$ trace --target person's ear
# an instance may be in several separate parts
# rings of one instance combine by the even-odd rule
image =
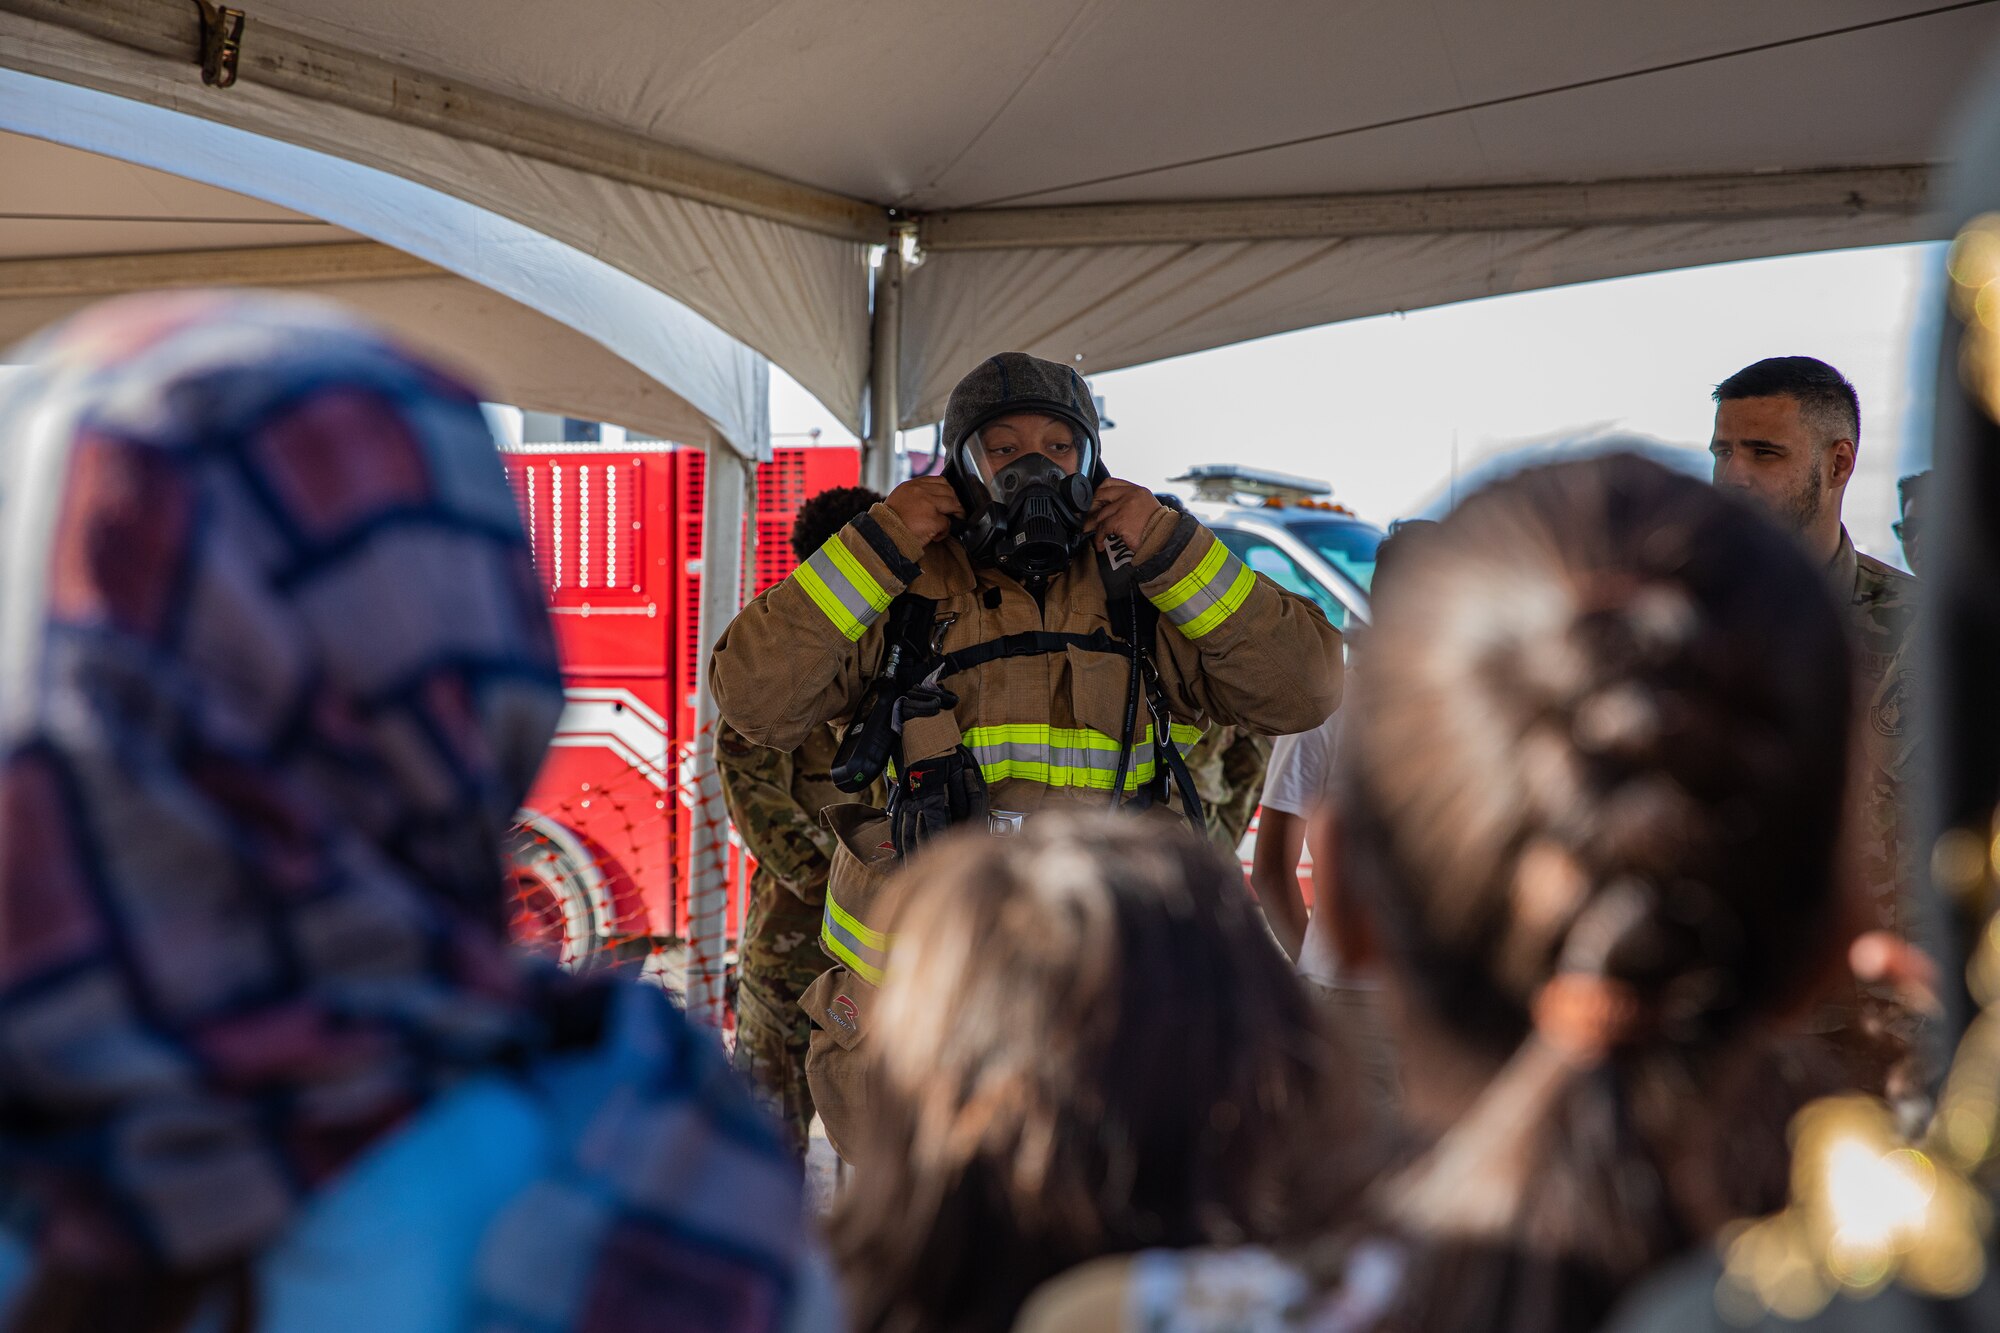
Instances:
[[[1833,442],[1826,452],[1829,460],[1828,482],[1831,489],[1839,490],[1846,485],[1854,473],[1858,456],[1858,447],[1854,441],[1844,439]]]

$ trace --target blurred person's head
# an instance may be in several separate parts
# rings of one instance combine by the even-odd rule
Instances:
[[[1342,747],[1336,859],[1342,901],[1364,917],[1399,1031],[1406,1111],[1430,1150],[1379,1190],[1379,1220],[1414,1251],[1405,1297],[1411,1326],[1449,1330],[1591,1328],[1632,1278],[1733,1215],[1745,1190],[1783,1188],[1782,1109],[1764,1139],[1721,1120],[1736,1088],[1753,1099],[1765,1029],[1818,979],[1839,947],[1835,854],[1847,760],[1848,662],[1838,613],[1814,564],[1783,534],[1724,493],[1630,456],[1530,470],[1474,497],[1405,552],[1385,576]]]
[[[1891,526],[1902,547],[1911,573],[1923,576],[1923,546],[1926,517],[1928,510],[1927,495],[1931,473],[1927,470],[1898,480],[1899,520]]]
[[[1711,443],[1714,484],[1750,500],[1805,544],[1810,554],[1829,561],[1838,549],[1843,495],[1856,465],[1860,425],[1859,400],[1852,385],[1834,367],[1810,357],[1792,356],[1761,359],[1724,380],[1712,391],[1717,407]]]
[[[1376,589],[1385,572],[1403,563],[1409,550],[1423,543],[1438,526],[1437,520],[1422,518],[1408,518],[1392,523],[1386,535],[1375,551],[1373,575],[1371,579],[1371,600],[1376,594]]]
[[[1201,838],[1139,819],[1050,813],[1031,818],[1016,838],[966,835],[917,859],[903,874],[894,948],[874,1013],[869,1072],[873,1109],[855,1153],[856,1176],[828,1230],[849,1282],[856,1325],[865,1330],[1005,1329],[1035,1286],[1081,1262],[1140,1249],[1276,1239],[1302,1223],[1301,1205],[1322,1203],[1340,1135],[1327,1053],[1308,1002],[1250,902],[1239,869]]]
[[[806,500],[795,514],[789,543],[796,557],[802,561],[809,558],[840,530],[884,498],[878,492],[863,486],[833,487]]]
[[[6,1193],[39,1215],[38,1280],[18,1317],[38,1328],[172,1327],[214,1275],[241,1269],[288,1225],[302,1201],[452,1078],[520,1050],[533,1006],[505,935],[501,843],[550,738],[563,699],[553,637],[512,496],[475,395],[323,303],[195,292],[124,299],[93,308],[23,350],[0,401],[0,919],[0,1030]]]

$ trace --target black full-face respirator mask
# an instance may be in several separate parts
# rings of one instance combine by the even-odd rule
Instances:
[[[967,515],[956,531],[975,564],[995,566],[1019,579],[1049,578],[1065,569],[1085,543],[1083,524],[1098,486],[1109,476],[1102,463],[1097,409],[1086,384],[1073,367],[1016,351],[989,357],[960,381],[950,396],[942,428],[946,454],[945,472]],[[990,429],[1007,417],[1026,414],[1055,420],[1068,426],[1077,466],[1071,473],[1057,460],[1024,451],[1000,450],[1014,441],[1012,431]]]
[[[1071,474],[1053,458],[1030,452],[995,466],[982,431],[977,429],[954,450],[948,475],[967,510],[961,538],[975,564],[991,564],[1018,578],[1051,577],[1067,568],[1085,540],[1083,524],[1103,474],[1094,437],[1066,415],[1055,418],[1070,426],[1078,470]]]

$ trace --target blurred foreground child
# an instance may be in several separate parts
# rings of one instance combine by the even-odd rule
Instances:
[[[1732,1220],[1783,1198],[1785,1121],[1799,1091],[1772,1036],[1838,959],[1845,929],[1834,857],[1845,778],[1848,680],[1840,619],[1819,572],[1787,537],[1739,502],[1649,463],[1618,457],[1527,472],[1467,502],[1386,574],[1340,750],[1333,857],[1344,948],[1372,941],[1395,1037],[1410,1141],[1321,1244],[1291,1249],[1148,1255],[1075,1273],[1037,1296],[1022,1320],[1026,1328],[1421,1330],[1438,1333],[1584,1333],[1637,1278]]]
[[[804,1328],[835,1318],[800,1219],[797,1170],[708,1037],[693,1030],[659,991],[534,971],[507,943],[501,841],[549,740],[563,697],[543,596],[500,463],[473,394],[319,304],[188,292],[101,305],[25,350],[34,364],[0,395],[0,1099],[0,1304],[11,1327],[44,1333],[227,1328],[271,1333]]]
[[[856,1177],[828,1227],[851,1290],[855,1327],[868,1330],[1005,1330],[1031,1289],[1075,1264],[1144,1248],[1266,1241],[1302,1234],[1313,1220],[1300,1206],[1340,1196],[1341,1139],[1356,1132],[1332,1101],[1330,1070],[1308,1001],[1270,940],[1233,862],[1191,833],[1127,817],[1044,813],[1008,840],[975,833],[919,856],[903,874],[895,942],[878,1002],[900,1040],[866,1046],[874,1109],[855,1151]]]

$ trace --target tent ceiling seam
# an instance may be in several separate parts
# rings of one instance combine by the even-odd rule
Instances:
[[[890,216],[882,206],[662,143],[631,132],[536,107],[513,97],[474,88],[260,21],[251,16],[243,36],[240,78],[269,88],[426,128],[460,139],[850,241],[881,244],[887,237]],[[0,9],[195,66],[201,58],[201,20],[195,6],[173,0],[0,0]],[[186,109],[199,111],[200,99],[190,97]]]
[[[920,244],[927,252],[1314,239],[1362,236],[1530,230],[1683,222],[1925,213],[1937,167],[1920,163],[1817,170],[1271,198],[944,211],[918,216]]]
[[[453,277],[449,271],[378,242],[366,241],[322,244],[127,253],[88,256],[0,259],[0,298],[102,296],[143,289],[224,286],[273,287],[425,277]]]
[[[1014,104],[1055,52],[1061,46],[1088,12],[1098,6],[1098,0],[1081,0],[1056,34],[986,119],[945,164],[931,174],[925,188],[934,190],[987,135]]]
[[[253,20],[245,34],[244,76],[269,87],[414,124],[465,140],[847,240],[873,244],[889,240],[898,219],[915,217],[926,250],[1235,241],[1622,224],[1633,222],[1920,211],[1931,169],[1910,165],[1751,175],[1235,200],[997,208],[987,204],[909,214],[656,142],[640,135],[540,109],[501,94],[466,88],[411,69]],[[0,9],[192,65],[199,56],[200,24],[195,7],[174,0],[0,0]],[[1961,0],[1929,9],[1456,107],[1010,197],[1014,198],[1142,175],[1583,88],[1991,4],[2000,0]]]
[[[326,228],[336,225],[317,218],[214,216],[150,214],[66,213],[23,211],[0,211],[0,221],[136,223],[171,225],[233,225]]]
[[[1994,4],[1997,0],[1956,0],[1926,9],[1817,31],[1616,73],[1336,129],[1176,161],[979,200],[962,206],[962,212],[997,207],[1041,196],[1115,183],[1393,128],[1594,88],[1745,56],[1917,21]]]

